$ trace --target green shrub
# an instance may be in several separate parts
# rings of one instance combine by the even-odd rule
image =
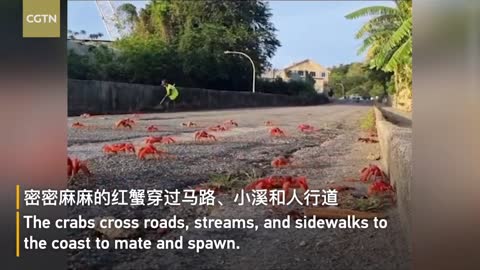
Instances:
[[[269,80],[261,79],[257,80],[256,90],[257,88],[259,92],[266,93],[287,95],[294,96],[312,96],[317,94],[317,93],[314,87],[310,82],[293,80],[287,82],[282,80],[281,78],[277,78],[274,80]]]

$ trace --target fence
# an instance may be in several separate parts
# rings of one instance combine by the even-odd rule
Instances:
[[[79,115],[83,113],[100,114],[114,114],[140,112],[146,112],[165,111],[165,107],[158,106],[166,92],[159,86],[123,83],[102,81],[80,80],[69,79],[68,84],[68,113],[70,116]],[[328,98],[322,95],[318,95],[311,97],[302,97],[259,93],[198,89],[177,87],[180,93],[178,99],[172,104],[167,107],[169,111],[205,110],[216,109],[259,107],[290,106],[298,106],[315,105],[328,103]]]

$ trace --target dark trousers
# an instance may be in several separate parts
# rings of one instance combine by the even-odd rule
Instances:
[[[165,98],[167,99],[164,101],[165,106],[165,110],[166,112],[170,112],[175,111],[175,101],[169,99],[169,98]]]

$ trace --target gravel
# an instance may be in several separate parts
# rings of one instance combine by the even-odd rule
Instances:
[[[214,111],[187,113],[143,114],[132,130],[118,130],[112,128],[116,121],[129,115],[107,116],[94,116],[90,118],[69,118],[69,126],[74,122],[80,121],[89,127],[80,129],[69,128],[68,155],[85,159],[94,176],[88,180],[82,175],[76,176],[70,188],[113,189],[182,189],[195,186],[208,181],[210,175],[233,173],[240,175],[254,171],[257,177],[274,174],[302,175],[307,177],[310,188],[323,188],[327,183],[357,176],[360,169],[373,161],[367,159],[368,153],[379,153],[378,145],[358,143],[358,120],[370,107],[349,105],[325,105],[327,106]],[[144,251],[118,250],[92,250],[72,251],[69,261],[69,269],[409,269],[410,259],[407,245],[403,239],[396,212],[393,208],[389,214],[389,228],[382,230],[370,229],[360,230],[264,230],[232,230],[216,229],[183,231],[169,230],[160,234],[157,230],[139,230],[137,234],[147,239],[178,239],[181,235],[185,239],[233,239],[240,248],[236,250],[206,250],[197,254],[191,250],[148,250]],[[211,218],[253,218],[259,223],[266,218],[283,218],[296,207],[270,207],[236,206],[233,202],[234,193],[225,193],[217,196],[225,205],[216,207],[170,206],[148,207],[71,207],[69,214],[73,217],[80,215],[89,218],[104,216],[113,216],[117,218],[166,218],[175,215],[190,222],[205,215]],[[150,135],[173,136],[178,144],[164,145],[160,148],[177,157],[158,160],[139,160],[133,155],[122,155],[105,156],[100,150],[105,143],[130,141],[137,145]],[[225,132],[211,132],[218,138],[217,142],[197,143],[193,141],[193,132],[220,123],[233,118],[240,126]],[[263,123],[270,119],[286,132],[286,138],[271,138]],[[290,156],[294,162],[290,168],[272,169],[270,163],[273,158],[280,155]],[[319,130],[311,134],[300,134],[295,128],[300,122],[314,125]],[[99,234],[94,230],[72,230],[69,235],[74,238],[93,237]],[[198,124],[197,128],[181,127],[181,122],[192,121]],[[145,131],[149,125],[156,125],[161,131],[152,133]],[[247,182],[244,175],[241,180]]]

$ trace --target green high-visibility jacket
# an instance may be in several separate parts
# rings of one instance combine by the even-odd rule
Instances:
[[[167,84],[166,89],[167,96],[173,101],[174,100],[178,97],[179,93],[177,89],[174,85],[171,84]]]

